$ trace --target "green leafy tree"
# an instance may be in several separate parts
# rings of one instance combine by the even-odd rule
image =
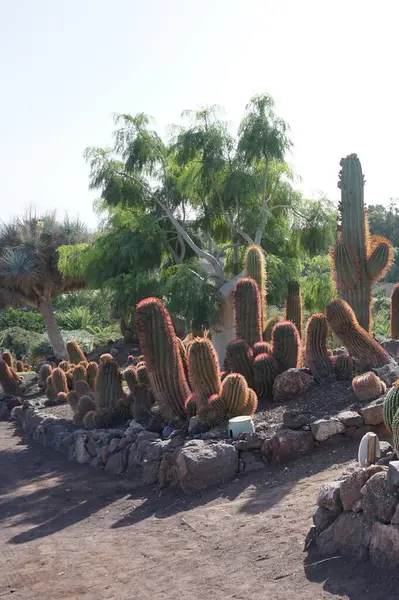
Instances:
[[[60,294],[83,287],[86,282],[74,276],[66,277],[62,275],[57,266],[58,259],[57,248],[62,245],[74,244],[87,239],[87,233],[85,227],[78,221],[73,221],[66,219],[62,222],[57,222],[54,215],[46,215],[40,218],[28,215],[21,219],[17,219],[7,224],[3,223],[0,227],[0,301],[3,306],[29,306],[37,308],[41,312],[46,330],[56,356],[60,358],[66,358],[66,351],[59,327],[55,319],[51,300]]]

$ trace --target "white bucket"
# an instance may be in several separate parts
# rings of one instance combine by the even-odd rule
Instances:
[[[228,421],[228,432],[230,438],[237,439],[241,433],[253,433],[255,430],[253,421],[251,416],[240,416],[232,418]]]

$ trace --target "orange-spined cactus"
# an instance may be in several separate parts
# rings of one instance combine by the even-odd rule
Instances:
[[[296,326],[291,321],[283,321],[277,323],[274,328],[272,334],[273,355],[276,360],[279,374],[291,368],[301,367],[302,361],[302,351],[301,340]]]
[[[212,342],[207,338],[195,338],[190,344],[188,352],[188,361],[189,379],[196,398],[198,409],[208,402],[209,397],[220,392],[221,384],[219,365],[217,354]]]
[[[296,281],[292,281],[288,283],[288,293],[286,307],[286,320],[294,323],[300,335],[302,336],[303,323],[302,310],[302,300],[301,296],[299,283]]]
[[[243,375],[250,386],[252,385],[253,379],[252,356],[252,351],[243,339],[236,339],[229,343],[226,350],[226,369],[230,372],[239,373]]]
[[[233,291],[235,327],[237,338],[244,339],[251,348],[257,342],[262,341],[262,319],[261,302],[259,288],[257,284],[253,279],[247,277],[238,280]]]
[[[327,341],[328,331],[328,327],[327,320],[324,314],[316,314],[311,316],[307,323],[306,332],[306,341],[305,346],[306,362],[316,382],[321,383],[328,383],[334,381],[335,377],[333,365],[328,349]]]
[[[257,245],[252,245],[248,247],[245,257],[244,268],[245,276],[253,279],[258,285],[260,294],[262,329],[266,326],[267,316],[267,284],[266,261],[264,253],[261,247]]]

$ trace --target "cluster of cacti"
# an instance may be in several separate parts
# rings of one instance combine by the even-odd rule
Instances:
[[[83,352],[79,346],[76,341],[72,340],[69,340],[66,345],[68,357],[70,362],[76,365],[77,365],[82,361],[86,361],[86,358]]]
[[[316,382],[321,383],[326,383],[334,381],[335,377],[333,363],[330,356],[327,343],[328,329],[327,319],[324,314],[314,314],[308,321],[306,329],[306,338],[305,349],[306,363],[312,374]]]
[[[376,340],[364,329],[359,325],[354,312],[347,302],[341,299],[337,299],[330,302],[327,306],[326,311],[326,315],[329,326],[341,341],[348,351],[350,355],[357,359],[361,363],[362,367],[371,368],[376,368],[381,367],[390,362],[390,356]]]
[[[0,361],[0,385],[2,386],[3,390],[6,395],[22,395],[24,392],[24,388],[20,384],[19,379],[14,376],[14,372],[6,362],[2,358]]]
[[[273,355],[277,362],[278,374],[291,368],[297,368],[301,367],[302,361],[302,351],[301,340],[296,326],[291,321],[284,321],[276,323],[272,333],[272,339]]]
[[[292,281],[288,283],[288,293],[286,307],[286,320],[292,322],[296,327],[300,335],[302,335],[303,324],[302,319],[302,300],[301,296],[299,283],[296,281]]]
[[[266,327],[267,317],[267,283],[266,262],[264,253],[261,247],[257,245],[251,245],[247,250],[244,262],[244,270],[245,276],[254,280],[258,286],[260,295],[261,313],[261,319],[262,331]]]
[[[352,388],[358,400],[363,401],[370,401],[378,398],[386,392],[386,385],[375,373],[370,371],[357,376],[352,381]]]
[[[185,401],[191,392],[185,374],[179,347],[169,313],[159,299],[149,298],[137,304],[136,313],[136,324],[140,347],[143,352],[152,391],[161,410],[166,418],[176,417],[180,419],[186,419]]]
[[[198,417],[200,422],[210,427],[216,426],[233,417],[243,415],[253,415],[257,408],[258,402],[256,394],[248,385],[246,379],[240,374],[234,373],[228,375],[224,380],[222,384],[220,394],[215,394],[209,398],[208,403],[198,411]]]
[[[211,341],[206,338],[196,338],[191,342],[188,352],[188,365],[189,379],[195,398],[198,409],[207,403],[209,397],[220,392],[221,384],[220,373],[218,359],[215,349]]]
[[[340,164],[341,168],[338,186],[341,190],[340,217],[340,226],[341,230],[336,244],[331,252],[333,273],[337,289],[341,298],[348,302],[354,312],[361,327],[368,332],[371,326],[371,291],[373,283],[384,277],[393,260],[393,251],[392,244],[383,237],[369,234],[369,228],[364,203],[364,178],[360,162],[355,153],[341,160]]]
[[[246,341],[250,347],[262,340],[262,315],[260,294],[258,285],[254,279],[247,277],[238,280],[233,291],[235,327],[237,337]]]

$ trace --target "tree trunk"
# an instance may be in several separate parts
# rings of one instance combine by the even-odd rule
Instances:
[[[234,244],[233,255],[233,274],[234,276],[238,275],[239,271],[239,252],[238,243],[236,243]]]
[[[234,320],[233,300],[232,293],[237,280],[243,275],[241,273],[224,284],[219,290],[219,294],[221,306],[219,323],[211,328],[212,342],[218,355],[220,367],[222,368],[226,354],[226,350],[228,343],[236,338]]]
[[[39,309],[43,317],[44,324],[51,344],[53,348],[54,355],[59,359],[67,359],[67,354],[65,344],[62,337],[60,329],[55,320],[52,305],[50,301],[44,301],[39,305]]]

